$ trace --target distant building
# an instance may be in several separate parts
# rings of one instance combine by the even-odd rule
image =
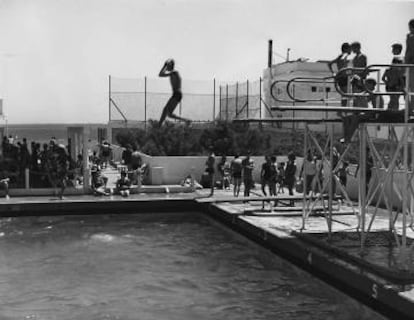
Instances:
[[[332,76],[326,61],[309,62],[307,61],[299,60],[280,63],[268,68],[263,71],[263,93],[265,102],[272,110],[273,117],[284,118],[306,118],[310,119],[323,118],[338,118],[337,112],[288,111],[279,111],[274,107],[283,106],[297,106],[301,105],[318,106],[340,106],[340,96],[337,92],[332,78],[325,83],[321,80],[317,81],[316,79],[321,79]],[[290,89],[291,95],[298,100],[309,100],[306,102],[293,102],[287,93],[287,82],[294,78],[309,78],[309,82],[303,83],[296,82],[291,84]],[[304,125],[299,123],[288,122],[286,123],[281,123],[280,126],[290,128],[294,127],[298,128]],[[267,108],[262,107],[262,112],[263,118],[270,118],[271,116]],[[277,81],[279,82],[273,86],[273,94],[279,101],[275,100],[271,95],[272,84]],[[326,127],[322,123],[320,129]]]

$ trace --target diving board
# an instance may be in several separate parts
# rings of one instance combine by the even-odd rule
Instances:
[[[233,119],[233,122],[240,123],[265,123],[286,122],[292,122],[319,123],[324,122],[337,123],[342,122],[342,118],[331,118],[333,119],[320,118],[316,119],[316,118],[294,117],[275,117],[277,118],[255,119],[251,118],[243,119]]]
[[[324,112],[331,111],[335,112],[356,113],[380,113],[391,112],[398,113],[398,111],[392,111],[384,109],[372,108],[351,107],[333,106],[309,105],[293,105],[291,106],[272,106],[271,109],[273,111],[311,111]]]
[[[229,196],[217,198],[213,197],[205,197],[195,198],[195,201],[201,203],[223,203],[227,202],[231,203],[238,202],[247,202],[251,201],[252,202],[256,201],[263,202],[277,201],[288,200],[292,200],[303,201],[304,197],[303,194],[300,194],[291,196],[290,195],[276,196],[270,196],[258,197],[260,196],[252,197],[239,197]],[[327,195],[314,195],[310,196],[306,196],[306,200],[328,199],[330,197]],[[331,198],[334,200],[341,200],[344,198],[341,196],[335,195]]]

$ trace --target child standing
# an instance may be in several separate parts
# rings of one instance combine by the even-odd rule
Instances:
[[[404,89],[404,79],[403,70],[398,67],[392,66],[386,70],[383,75],[382,79],[385,83],[387,92],[402,92]],[[392,52],[394,56],[391,63],[393,64],[402,64],[403,62],[401,56],[402,49],[402,45],[398,43],[392,44]],[[388,110],[399,110],[399,101],[400,95],[390,94],[390,98],[388,106]]]

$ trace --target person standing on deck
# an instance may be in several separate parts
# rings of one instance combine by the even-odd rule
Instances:
[[[261,184],[262,194],[263,192],[264,196],[267,196],[266,190],[265,189],[267,185],[269,189],[269,194],[270,192],[270,180],[271,176],[270,169],[271,163],[270,158],[269,156],[265,156],[265,161],[262,165],[261,170]]]
[[[288,161],[286,166],[285,175],[285,183],[288,189],[290,197],[291,196],[293,196],[293,188],[295,181],[295,176],[297,168],[295,162],[295,158],[296,160],[295,154],[291,151],[288,155]],[[294,206],[294,200],[290,200],[290,206]]]
[[[391,68],[386,69],[383,75],[382,80],[385,84],[386,92],[401,92],[405,89],[404,86],[404,69],[394,66],[389,67]],[[402,46],[400,43],[394,43],[392,46],[392,53],[394,56],[391,63],[392,65],[399,64],[403,64],[403,59],[401,58]],[[389,99],[388,110],[399,110],[399,101],[400,95],[394,95],[390,94]]]
[[[361,44],[358,42],[353,42],[351,45],[352,52],[356,54],[355,55],[352,61],[353,68],[365,68],[367,65],[367,59],[366,55],[361,52]],[[362,93],[364,89],[363,81],[366,76],[360,69],[360,71],[356,71],[352,81],[352,93]],[[367,108],[366,100],[362,97],[356,97],[354,100],[354,107],[362,107]]]
[[[300,175],[301,177],[306,176],[306,184],[304,187],[304,191],[306,195],[311,191],[312,191],[312,187],[315,176],[317,172],[317,169],[316,162],[314,159],[310,150],[308,150],[307,155],[303,162]]]
[[[239,196],[241,182],[242,172],[242,161],[236,153],[233,160],[232,160],[230,169],[234,187],[233,192],[234,196],[237,197]]]
[[[159,121],[159,127],[161,127],[163,123],[167,116],[171,118],[186,122],[187,124],[191,122],[190,120],[176,115],[173,113],[178,104],[181,102],[182,98],[181,83],[181,79],[180,75],[178,71],[174,69],[175,63],[173,59],[167,60],[159,73],[159,77],[169,77],[173,93],[171,97],[168,101],[163,110],[161,117]]]
[[[254,167],[254,163],[252,159],[250,157],[250,151],[248,151],[246,158],[242,161],[244,189],[244,196],[246,196],[246,197],[250,196],[250,190],[252,189],[253,185],[253,177],[252,175]]]
[[[404,62],[406,64],[414,64],[414,19],[411,19],[408,24],[409,29],[409,33],[407,34],[406,43],[406,48]],[[409,93],[413,94],[414,92],[414,68],[410,68],[405,72],[408,76],[408,89]],[[414,114],[414,97],[412,94],[409,98],[409,103],[408,105],[409,109],[409,113],[412,117]]]
[[[343,69],[347,68],[350,62],[348,58],[351,52],[351,47],[349,43],[346,42],[342,44],[341,49],[341,54],[333,60],[328,63],[328,66],[330,70],[333,74],[335,77],[335,73],[332,67],[334,65],[336,65],[337,69],[337,73],[341,71]],[[341,73],[341,74],[336,80],[341,91],[345,93],[348,92],[348,78],[346,74],[345,73]],[[347,100],[344,96],[341,99],[341,106],[347,106]]]
[[[217,165],[217,171],[220,175],[221,187],[223,190],[229,188],[229,178],[228,173],[229,169],[229,165],[228,163],[225,155],[222,155],[220,162]]]
[[[206,172],[208,173],[209,179],[211,186],[211,190],[209,196],[210,197],[214,195],[215,179],[215,155],[213,149],[213,147],[210,147],[210,152],[206,162]]]

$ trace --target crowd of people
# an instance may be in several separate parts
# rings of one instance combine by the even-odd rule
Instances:
[[[243,196],[247,197],[251,195],[251,190],[255,187],[253,175],[255,164],[249,151],[243,160],[237,153],[230,162],[225,155],[221,156],[220,160],[215,167],[215,156],[213,151],[211,151],[206,162],[206,168],[201,181],[203,186],[211,189],[210,196],[214,196],[214,188],[229,190],[233,184],[233,196],[239,197],[242,184],[243,186]],[[293,152],[289,153],[287,162],[277,162],[277,156],[265,156],[265,160],[261,167],[260,173],[261,189],[264,196],[275,196],[280,193],[284,193],[284,188],[287,188],[289,195],[293,195],[293,191],[296,178],[296,157]]]
[[[76,159],[71,158],[70,145],[66,146],[57,142],[56,138],[52,137],[48,143],[40,143],[33,140],[29,145],[26,138],[19,140],[11,135],[3,137],[2,144],[0,162],[0,188],[4,190],[6,198],[9,198],[8,187],[18,188],[22,188],[26,187],[27,171],[29,175],[29,188],[56,188],[59,198],[63,198],[64,191],[68,187],[75,187],[83,184],[84,163],[82,154],[77,155]],[[95,194],[110,194],[107,188],[107,177],[102,173],[102,169],[106,168],[112,164],[112,150],[110,145],[107,141],[103,141],[99,146],[98,150],[92,152],[89,156],[89,163],[91,170],[91,185]],[[137,171],[145,168],[139,156],[132,149],[130,158],[125,160],[126,168],[135,175],[132,181],[136,180]]]
[[[104,195],[119,194],[125,197],[129,196],[133,185],[138,185],[142,183],[146,183],[146,179],[148,176],[148,166],[143,161],[140,152],[134,147],[128,144],[123,150],[121,158],[120,176],[117,180],[113,189],[107,186],[108,179],[109,178],[102,174],[102,170],[112,164],[112,152],[111,145],[105,140],[100,146],[100,158],[95,151],[90,160],[92,167],[91,173],[92,175],[92,189],[95,195]]]
[[[0,170],[3,180],[7,180],[7,183],[15,187],[25,187],[26,175],[27,168],[30,175],[30,187],[37,188],[46,188],[50,187],[59,188],[59,197],[62,197],[65,188],[71,181],[73,184],[78,177],[74,175],[79,171],[79,162],[71,158],[67,147],[62,144],[58,144],[56,139],[52,137],[49,143],[45,143],[42,145],[36,141],[32,141],[29,146],[26,137],[20,141],[16,141],[11,135],[2,139],[2,158],[0,162],[1,169]]]
[[[277,156],[266,156],[260,168],[260,177],[261,191],[264,196],[276,196],[279,194],[294,196],[294,190],[301,193],[304,192],[307,194],[321,192],[324,181],[324,167],[321,159],[316,156],[315,152],[308,150],[299,171],[296,162],[296,156],[292,151],[287,155],[287,161],[277,161]],[[234,197],[239,197],[241,188],[243,185],[244,196],[248,198],[251,194],[251,190],[255,188],[255,184],[253,178],[253,172],[255,164],[249,153],[243,158],[236,154],[230,162],[224,154],[215,166],[215,153],[211,151],[205,163],[205,169],[201,181],[202,186],[211,190],[209,196],[213,196],[216,189],[230,190],[233,185],[233,193]],[[345,188],[347,183],[347,179],[350,174],[349,162],[342,160],[339,164],[340,154],[334,146],[332,168],[335,178],[333,182],[333,193],[341,194],[341,189],[336,187],[339,182]],[[294,206],[294,201],[292,198],[289,205]]]

